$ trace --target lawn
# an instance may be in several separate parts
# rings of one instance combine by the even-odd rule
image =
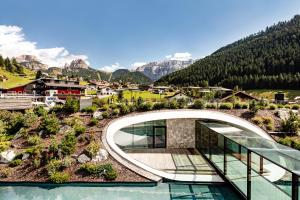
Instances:
[[[165,97],[173,95],[175,93],[167,93],[163,95],[157,94],[152,93],[148,91],[132,91],[132,92],[127,90],[126,89],[123,93],[125,99],[129,100],[130,101],[132,96],[133,97],[136,99],[138,99],[140,97],[144,99],[144,100],[151,101],[159,101],[161,99],[165,98]]]
[[[15,73],[11,73],[6,71],[2,69],[0,69],[0,74],[3,75],[8,78],[8,80],[4,82],[0,82],[0,88],[5,88],[5,89],[14,87],[24,85],[34,80],[35,80],[35,72],[29,70],[24,68],[24,72],[27,76],[26,77],[22,77]]]
[[[287,98],[289,98],[289,100],[293,100],[296,96],[300,96],[300,90],[289,90],[265,89],[259,89],[257,90],[248,90],[247,92],[257,97],[261,98],[261,97],[269,100],[274,99],[274,95],[278,92],[280,91],[284,92]]]

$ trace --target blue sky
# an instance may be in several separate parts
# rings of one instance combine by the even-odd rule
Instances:
[[[121,68],[130,68],[135,63],[164,60],[169,55],[190,55],[194,58],[199,58],[208,55],[219,48],[238,39],[259,31],[279,21],[291,19],[295,14],[300,14],[300,0],[294,0],[156,0],[51,0],[47,1],[37,0],[10,0],[1,2],[0,23],[0,53],[6,56],[15,56],[22,53],[29,53],[34,54],[49,65],[60,65],[75,58],[82,58],[88,61],[92,67],[110,69]]]

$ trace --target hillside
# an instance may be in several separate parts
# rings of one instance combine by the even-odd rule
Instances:
[[[280,22],[277,24],[266,28],[266,30],[249,36],[245,38],[221,48],[212,54],[196,62],[187,68],[177,71],[166,76],[157,81],[156,84],[171,84],[185,86],[193,85],[195,86],[200,85],[206,80],[212,85],[220,85],[231,88],[238,85],[244,89],[274,88],[275,89],[300,89],[300,16],[298,15],[289,21],[285,22]]]
[[[35,72],[31,71],[27,69],[24,69],[24,74],[26,74],[26,76],[20,76],[20,75],[16,73],[12,73],[7,71],[4,69],[0,68],[0,76],[3,76],[7,78],[7,80],[3,82],[0,82],[0,88],[4,88],[5,89],[15,87],[17,86],[26,84],[34,80],[35,80]]]
[[[111,81],[115,81],[119,82],[119,81],[123,82],[127,82],[139,84],[148,84],[152,82],[151,79],[144,75],[143,73],[135,71],[133,72],[128,71],[130,70],[124,69],[119,69],[112,73]]]

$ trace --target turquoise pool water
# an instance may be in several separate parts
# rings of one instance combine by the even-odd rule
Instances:
[[[156,186],[147,187],[141,186],[131,186],[109,187],[87,187],[73,186],[53,187],[19,186],[0,186],[0,199],[3,200],[101,200],[166,200],[196,200],[200,199],[211,200],[236,200],[240,198],[228,187],[224,185],[202,185],[174,184],[161,183]]]

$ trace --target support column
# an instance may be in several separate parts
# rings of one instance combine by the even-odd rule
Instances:
[[[299,176],[297,176],[297,175],[293,173],[292,176],[292,200],[298,200],[299,192],[299,182],[298,184],[299,180]]]
[[[251,200],[251,151],[249,150],[247,150],[247,200]]]

